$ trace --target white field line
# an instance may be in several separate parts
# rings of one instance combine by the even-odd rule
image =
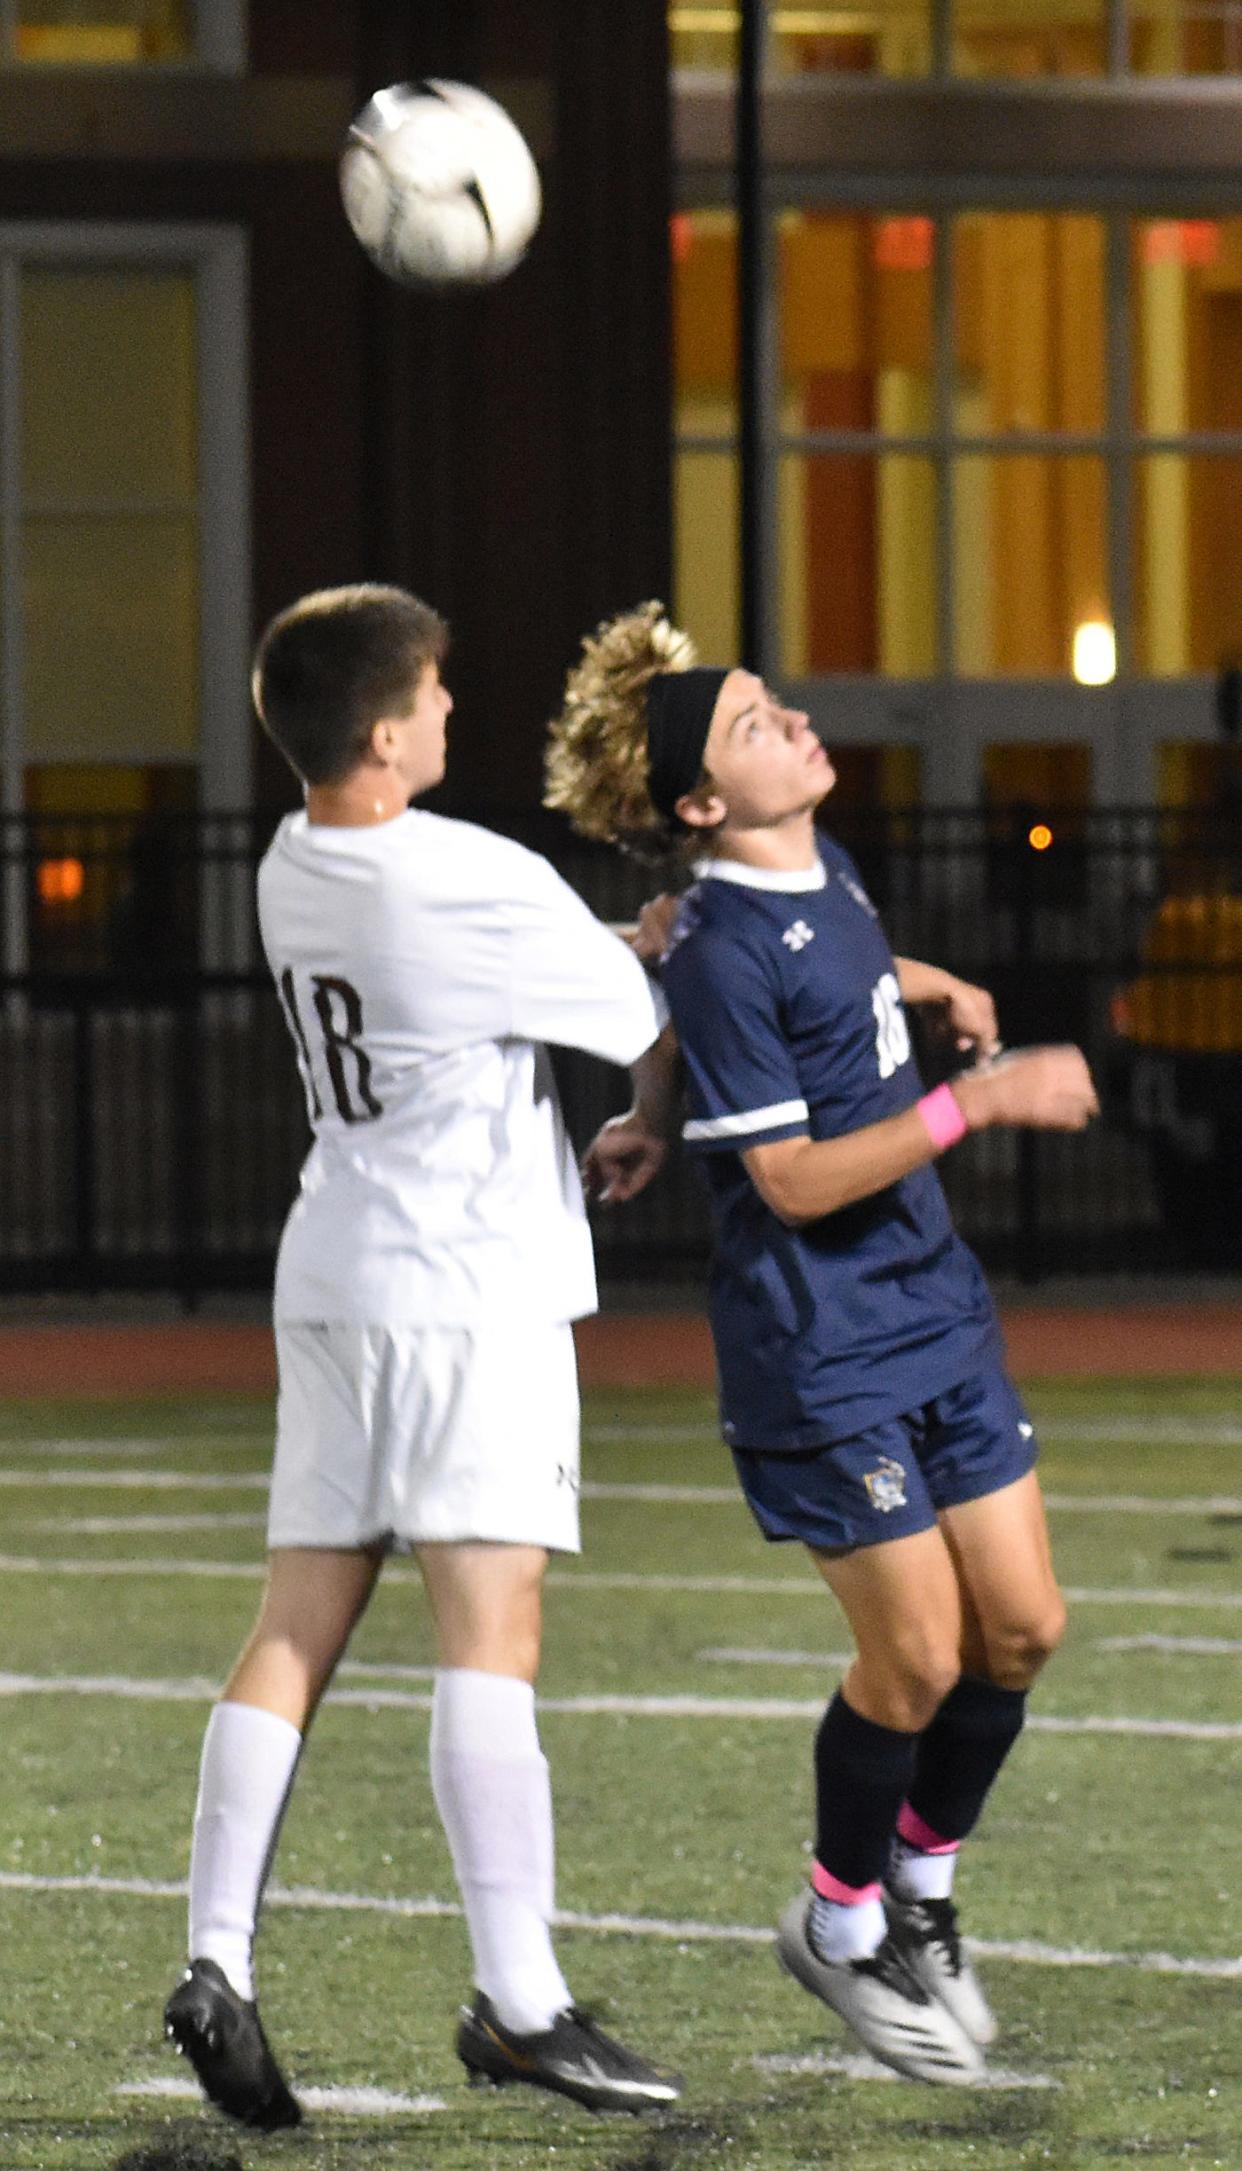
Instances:
[[[382,2117],[413,2113],[430,2113],[446,2110],[444,2099],[429,2095],[410,2096],[370,2086],[350,2087],[299,2086],[297,2090],[298,2102],[311,2111],[346,2115]],[[201,2101],[203,2093],[196,2082],[172,2076],[156,2077],[119,2084],[112,2092],[117,2097],[168,2100],[188,2099]]]
[[[1218,1446],[1242,1446],[1242,1424],[1185,1416],[1134,1417],[1035,1418],[1036,1437],[1044,1441],[1109,1444],[1130,1442],[1155,1445],[1184,1444]],[[583,1418],[583,1432],[589,1439],[606,1444],[644,1444],[661,1445],[708,1441],[721,1444],[720,1428],[710,1423],[592,1423],[589,1416]],[[1242,1374],[1242,1354],[1237,1368]]]
[[[156,1491],[267,1491],[270,1481],[269,1471],[195,1472],[161,1469],[136,1470],[22,1469],[0,1468],[0,1486],[35,1489],[106,1489]],[[1228,1514],[1242,1516],[1242,1495],[1207,1495],[1083,1494],[1051,1491],[1043,1495],[1051,1512],[1148,1515],[1154,1516]],[[671,1505],[740,1507],[744,1505],[738,1486],[703,1486],[684,1484],[587,1480],[580,1487],[583,1500]],[[136,1518],[131,1521],[66,1522],[58,1526],[67,1530],[119,1531],[144,1528],[213,1527],[207,1519],[198,1527]]]
[[[809,2054],[778,2053],[754,2055],[750,2063],[759,2072],[770,2075],[800,2075],[833,2076],[862,2081],[897,2082],[900,2078],[897,2072],[862,2053],[831,2054],[817,2051]],[[976,2090],[994,2091],[1059,2090],[1063,2084],[1050,2076],[1022,2073],[1013,2069],[989,2067],[970,2086]]]
[[[855,1654],[784,1649],[711,1647],[699,1650],[694,1656],[701,1662],[742,1666],[809,1668],[850,1665]],[[1099,1651],[1116,1652],[1152,1651],[1173,1655],[1233,1656],[1242,1654],[1242,1640],[1206,1637],[1178,1637],[1152,1633],[1093,1639],[1092,1648]]]
[[[127,1437],[65,1438],[11,1438],[0,1440],[0,1456],[27,1455],[62,1458],[117,1455],[136,1457],[170,1453],[182,1448],[226,1443],[207,1436],[188,1436],[179,1434],[176,1438]],[[229,1439],[227,1445],[236,1445],[235,1439]]]
[[[0,1554],[0,1573],[74,1577],[192,1578],[261,1581],[266,1572],[263,1562],[160,1557],[105,1559]],[[544,1581],[552,1589],[654,1591],[701,1595],[732,1595],[742,1597],[823,1597],[823,1583],[805,1577],[691,1576],[551,1570]],[[1069,1603],[1221,1611],[1242,1611],[1242,1592],[1136,1587],[1098,1588],[1064,1586],[1063,1595]],[[391,1585],[416,1585],[421,1580],[415,1572],[388,1566],[384,1580]]]
[[[221,1491],[268,1490],[270,1482],[270,1471],[250,1471],[230,1473],[193,1473],[171,1470],[122,1470],[41,1469],[31,1470],[0,1468],[0,1486],[12,1488],[58,1488],[163,1491]]]
[[[336,1668],[336,1678],[344,1675],[374,1679],[398,1681],[434,1681],[438,1669],[431,1665],[413,1665],[394,1663],[368,1663],[364,1661],[344,1661]]]
[[[1097,1639],[1094,1648],[1104,1651],[1129,1652],[1149,1651],[1172,1655],[1217,1656],[1234,1656],[1242,1654],[1242,1640],[1206,1637],[1180,1637],[1150,1633]]]
[[[229,1512],[179,1515],[138,1515],[126,1517],[73,1517],[18,1520],[11,1526],[47,1534],[100,1536],[159,1534],[265,1528],[266,1518],[262,1513]]]
[[[852,1664],[856,1654],[852,1652],[808,1651],[781,1649],[711,1647],[697,1651],[696,1660],[717,1664],[789,1667],[846,1667]]]
[[[266,1513],[261,1511],[226,1511],[183,1514],[50,1518],[14,1520],[13,1528],[37,1531],[46,1535],[126,1536],[131,1535],[174,1535],[183,1533],[240,1530],[264,1531],[267,1523]]]
[[[711,1697],[689,1694],[655,1695],[590,1694],[570,1697],[539,1697],[539,1713],[584,1717],[624,1717],[729,1721],[814,1721],[822,1716],[823,1700]],[[0,1672],[0,1697],[51,1695],[147,1702],[201,1702],[219,1694],[219,1686],[199,1676],[148,1679],[113,1675],[45,1675]],[[1224,1742],[1242,1741],[1242,1722],[1220,1722],[1109,1715],[1063,1716],[1041,1713],[1027,1718],[1028,1731],[1065,1735],[1113,1736]],[[389,1709],[413,1712],[431,1711],[430,1693],[380,1687],[332,1689],[324,1701],[343,1708]]]
[[[1161,1952],[1121,1953],[1079,1946],[1059,1947],[1028,1940],[1013,1941],[966,1938],[969,1952],[980,1958],[1062,1968],[1128,1969],[1136,1972],[1231,1980],[1242,1979],[1242,1958],[1183,1957]],[[771,1926],[750,1926],[612,1914],[598,1915],[558,1908],[552,1919],[556,1927],[677,1943],[735,1943],[768,1947],[776,1934]],[[315,1911],[352,1912],[404,1919],[458,1919],[461,1905],[429,1896],[411,1897],[335,1892],[317,1888],[272,1886],[266,1894],[265,1905]],[[108,1897],[184,1900],[188,1892],[185,1881],[0,1871],[0,1890],[46,1894],[87,1894]]]
[[[0,1574],[55,1575],[69,1577],[123,1577],[191,1578],[261,1581],[267,1572],[261,1560],[238,1561],[158,1558],[138,1559],[41,1558],[37,1556],[0,1555]],[[414,1582],[413,1575],[390,1570],[388,1580]]]
[[[1108,1444],[1131,1442],[1156,1445],[1242,1446],[1242,1424],[1191,1416],[1135,1416],[1035,1419],[1037,1437],[1046,1441]],[[137,1437],[29,1438],[18,1435],[0,1438],[0,1456],[15,1454],[82,1456],[127,1453],[139,1456],[168,1451],[172,1447],[218,1447],[270,1443],[273,1428],[246,1423],[234,1429]],[[711,1422],[665,1423],[593,1422],[588,1413],[581,1422],[585,1438],[596,1443],[670,1445],[688,1442],[723,1445],[718,1426]]]

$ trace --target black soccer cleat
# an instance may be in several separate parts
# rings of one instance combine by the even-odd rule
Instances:
[[[592,2109],[637,2112],[665,2107],[676,2101],[681,2091],[681,2079],[663,2074],[602,2032],[587,2015],[573,2005],[556,2015],[549,2030],[521,2035],[505,2028],[489,1998],[480,1990],[472,2007],[461,2008],[456,2039],[456,2050],[473,2083],[489,2082],[498,2086],[523,2083],[564,2095]]]
[[[215,1961],[201,1958],[190,1963],[168,2001],[164,2016],[165,2035],[189,2060],[208,2099],[223,2113],[256,2130],[267,2131],[297,2126],[303,2114],[273,2058],[254,2002],[242,1999]]]
[[[950,1898],[904,1900],[886,1892],[884,1901],[890,1934],[907,1966],[930,1995],[946,2007],[977,2045],[984,2048],[993,2042],[999,2029],[974,1969],[963,1948],[956,1908]]]

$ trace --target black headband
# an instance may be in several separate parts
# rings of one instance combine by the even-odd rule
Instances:
[[[675,819],[676,801],[694,790],[702,774],[704,750],[718,694],[727,674],[724,669],[699,667],[655,675],[648,683],[646,696],[649,767],[648,793],[654,806],[668,820]]]

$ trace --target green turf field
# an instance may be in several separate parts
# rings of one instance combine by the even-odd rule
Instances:
[[[843,2029],[774,1966],[769,1929],[807,1862],[811,1732],[847,1644],[839,1616],[795,1549],[763,1547],[738,1501],[705,1398],[639,1390],[589,1398],[584,1555],[550,1578],[541,1724],[559,1805],[560,1950],[578,1999],[688,2078],[677,2114],[649,2121],[604,2120],[529,2093],[467,2091],[451,2049],[453,2014],[468,1982],[465,1935],[425,1773],[430,1641],[413,1570],[390,1570],[317,1726],[285,1832],[260,1952],[264,2017],[297,2086],[384,2090],[407,2107],[318,2111],[301,2133],[262,2141],[227,2128],[186,2099],[117,2092],[185,2074],[160,2042],[159,2012],[181,1956],[189,1820],[206,1705],[249,1621],[257,1598],[269,1410],[248,1400],[10,1405],[0,1418],[4,1756],[0,1768],[0,2171],[224,2170],[455,2171],[486,2164],[650,2171],[847,2166],[852,2171],[1091,2171],[1121,2164],[1242,2166],[1242,1388],[1238,1382],[1042,1387],[1029,1396],[1040,1426],[1059,1568],[1072,1594],[1070,1637],[1033,1703],[1037,1718],[1075,1723],[1029,1730],[963,1863],[958,1895],[1004,2030],[991,2059],[1004,2086],[966,2093],[856,2075]]]

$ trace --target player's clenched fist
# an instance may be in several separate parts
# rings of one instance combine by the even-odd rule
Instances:
[[[1083,1128],[1100,1107],[1086,1059],[1080,1049],[1072,1045],[1053,1045],[1016,1050],[954,1080],[953,1091],[971,1130],[995,1125],[1075,1131]]]

